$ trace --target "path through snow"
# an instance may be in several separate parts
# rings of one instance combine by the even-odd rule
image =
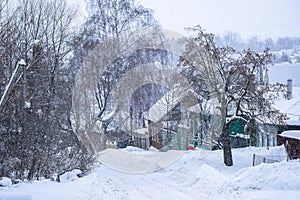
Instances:
[[[149,200],[172,199],[172,200],[191,199],[225,199],[229,200],[242,199],[260,199],[269,200],[290,199],[294,200],[299,199],[300,193],[300,162],[283,162],[271,164],[263,164],[253,167],[251,166],[253,153],[260,154],[284,154],[284,147],[276,147],[269,150],[262,148],[233,149],[234,163],[234,167],[225,167],[222,161],[222,151],[215,151],[208,154],[207,156],[201,157],[201,152],[197,151],[174,152],[168,153],[158,153],[139,151],[131,149],[119,150],[110,150],[102,153],[108,161],[109,155],[119,161],[114,163],[122,166],[121,168],[126,170],[143,169],[148,170],[147,166],[151,164],[151,158],[155,162],[174,156],[179,156],[177,160],[168,166],[150,173],[128,173],[110,168],[109,165],[98,164],[91,173],[84,177],[67,183],[60,183],[52,182],[47,180],[38,182],[20,184],[11,188],[0,188],[0,200],[1,194],[15,194],[20,193],[30,195],[33,200],[56,200],[60,199],[67,200],[106,199],[119,200],[136,200],[140,199]],[[144,162],[136,162],[140,159]],[[143,155],[144,159],[139,157]]]

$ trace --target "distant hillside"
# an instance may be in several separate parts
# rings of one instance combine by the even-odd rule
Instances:
[[[274,53],[275,59],[275,63],[287,62],[292,63],[300,63],[300,37],[281,37],[276,40],[271,38],[263,39],[258,38],[260,37],[255,36],[251,38],[246,41],[242,39],[239,33],[228,32],[224,34],[216,36],[216,43],[221,46],[229,46],[233,47],[238,50],[248,49],[249,48],[259,52],[261,52],[267,47]]]
[[[286,62],[291,63],[300,63],[300,48],[295,48],[297,49],[287,49],[278,51],[273,53],[275,57],[275,61],[273,62],[278,63]]]

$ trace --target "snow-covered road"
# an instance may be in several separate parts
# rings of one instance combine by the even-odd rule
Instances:
[[[234,167],[225,167],[222,161],[222,151],[215,151],[204,156],[203,152],[199,151],[173,152],[172,155],[180,155],[171,165],[164,168],[158,169],[154,172],[144,173],[132,173],[136,169],[142,169],[149,170],[149,166],[153,167],[151,160],[146,157],[152,157],[154,163],[166,157],[170,158],[169,153],[135,151],[131,148],[123,150],[110,150],[105,153],[106,161],[117,159],[113,164],[113,168],[119,165],[120,170],[110,168],[109,163],[103,164],[97,164],[91,173],[84,177],[71,182],[61,183],[52,182],[47,180],[38,182],[26,183],[10,188],[0,188],[0,200],[1,198],[1,193],[7,196],[15,194],[26,194],[37,200],[43,199],[47,200],[58,199],[82,200],[91,199],[133,200],[142,199],[154,200],[167,199],[268,199],[272,200],[277,199],[299,199],[300,193],[300,162],[283,162],[271,164],[263,164],[252,167],[252,157],[253,153],[260,154],[284,154],[283,147],[277,147],[269,150],[262,148],[255,148],[237,149],[233,150],[234,160]],[[129,169],[132,166],[131,170],[127,172],[123,169]],[[132,158],[135,158],[135,162],[132,162]],[[140,158],[143,162],[137,162]],[[111,155],[109,160],[106,156]]]

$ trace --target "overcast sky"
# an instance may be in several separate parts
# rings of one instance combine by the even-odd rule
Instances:
[[[216,34],[223,33],[228,31],[237,32],[245,39],[251,36],[259,36],[263,38],[271,37],[275,39],[282,36],[296,36],[300,37],[300,0],[138,0],[138,2],[146,7],[154,10],[154,15],[164,28],[184,33],[183,28],[199,24],[208,31]]]

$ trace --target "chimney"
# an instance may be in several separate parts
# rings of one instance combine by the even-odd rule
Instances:
[[[288,79],[287,84],[287,98],[288,100],[292,99],[292,79]]]

